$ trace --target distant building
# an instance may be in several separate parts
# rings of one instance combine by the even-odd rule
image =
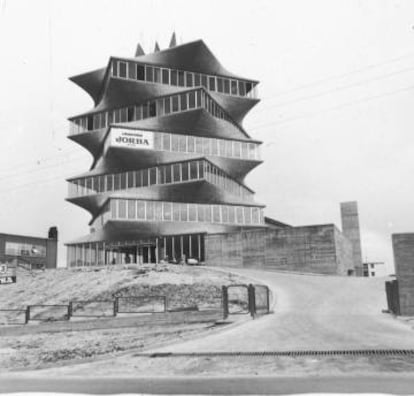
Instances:
[[[341,210],[342,232],[347,239],[351,242],[352,246],[353,261],[355,269],[355,274],[358,276],[363,276],[362,256],[361,247],[361,243],[359,222],[359,218],[357,202],[352,201],[350,202],[345,202],[341,203]]]
[[[10,234],[0,233],[0,264],[22,264],[36,268],[57,268],[57,253],[58,233],[56,227],[50,227],[47,238]]]
[[[363,276],[366,277],[383,277],[388,276],[387,270],[384,262],[364,262],[363,265]]]

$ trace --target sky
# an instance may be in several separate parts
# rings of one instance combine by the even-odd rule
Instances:
[[[339,202],[358,200],[364,261],[385,261],[391,273],[393,264],[391,234],[414,231],[413,193],[414,155],[414,1],[324,0],[236,0],[183,1],[169,0],[60,0],[0,0],[0,217],[0,232],[45,236],[50,226],[58,226],[60,244],[59,265],[64,265],[66,253],[63,244],[87,233],[90,216],[86,211],[65,201],[67,194],[66,178],[86,171],[91,164],[91,157],[85,149],[68,139],[68,118],[93,108],[92,99],[67,77],[105,66],[110,56],[133,56],[138,42],[147,52],[152,52],[156,39],[162,49],[168,46],[172,31],[176,32],[179,44],[202,38],[226,69],[238,75],[258,80],[260,102],[245,119],[244,126],[252,137],[263,141],[262,150],[263,163],[248,175],[245,183],[256,192],[256,200],[266,205],[266,215],[292,225],[303,225],[333,223],[340,227]]]

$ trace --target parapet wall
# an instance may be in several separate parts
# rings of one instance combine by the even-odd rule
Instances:
[[[221,266],[272,269],[300,272],[339,275],[348,275],[353,268],[352,255],[352,245],[337,229],[333,224],[299,227],[289,227],[278,229],[266,229],[244,230],[239,233],[206,235],[206,264],[214,266]]]

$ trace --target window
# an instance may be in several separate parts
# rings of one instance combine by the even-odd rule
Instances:
[[[136,217],[136,205],[134,200],[129,200],[128,203],[128,219],[135,219]]]
[[[191,92],[189,92],[189,97],[188,102],[189,100],[188,106],[191,110],[192,109],[196,107],[195,98],[195,92],[193,91]]]
[[[189,221],[197,221],[197,206],[194,204],[189,204]]]
[[[143,220],[145,220],[146,216],[145,215],[145,202],[141,201],[137,201],[137,218]]]
[[[135,183],[134,182],[134,172],[128,172],[128,188],[133,188]]]
[[[223,92],[223,79],[218,77],[217,80],[217,91],[221,93]]]
[[[171,85],[177,86],[178,84],[177,70],[171,70]]]
[[[122,173],[121,175],[120,173],[120,189],[122,190],[126,189],[126,181],[127,183],[126,177],[126,173]]]
[[[142,185],[142,171],[136,171],[135,174],[135,183],[136,181],[135,186],[137,187],[141,187]]]
[[[154,206],[154,202],[152,201],[147,201],[146,204],[146,219],[149,220],[154,220],[155,215],[154,211],[155,207]]]
[[[197,209],[197,220],[200,222],[204,222],[205,220],[205,210],[203,205],[198,205]]]
[[[128,62],[128,78],[131,79],[136,79],[136,70],[135,63],[131,62]]]
[[[371,276],[374,277],[375,276],[375,272],[371,272]]]
[[[194,86],[196,86],[196,87],[201,85],[201,83],[200,74],[196,73],[194,75]]]
[[[153,82],[153,68],[149,66],[147,66],[145,67],[146,73],[146,81],[151,82]]]
[[[185,85],[184,82],[184,71],[179,71],[178,74],[178,84],[179,86],[183,86]]]
[[[180,176],[180,164],[174,164],[173,167],[173,181],[176,182],[180,182],[181,177]]]
[[[201,75],[201,85],[206,88],[207,88],[207,76],[205,75]]]
[[[165,114],[169,114],[171,111],[170,100],[171,98],[169,97],[164,99],[164,108]]]
[[[193,73],[187,72],[186,73],[186,86],[188,87],[192,87],[193,85]]]
[[[241,96],[245,96],[246,94],[245,87],[245,83],[243,81],[239,81],[238,83],[239,89],[239,95]]]
[[[172,167],[171,165],[167,165],[165,168],[165,179],[166,183],[171,183],[172,181]]]
[[[118,214],[119,218],[126,218],[126,200],[118,200]]]
[[[163,217],[164,221],[171,221],[172,219],[172,204],[169,202],[164,202],[163,205]]]
[[[156,115],[156,103],[154,102],[150,102],[149,107],[149,117],[155,117]]]
[[[179,105],[178,96],[173,96],[172,99],[172,112],[176,112],[179,111]]]
[[[152,185],[156,184],[156,168],[150,168],[149,173],[149,184]]]
[[[252,220],[251,222],[251,207],[245,207],[244,210],[244,219],[245,224],[251,224]]]
[[[186,149],[186,136],[184,135],[179,135],[179,150],[180,152],[184,152],[188,151]]]
[[[197,162],[195,161],[191,162],[190,163],[190,179],[196,179],[198,178],[197,171]]]
[[[181,111],[187,110],[187,95],[185,94],[181,94],[180,97],[181,107]]]
[[[162,83],[165,84],[169,84],[170,80],[169,82],[169,69],[162,69]]]
[[[181,164],[182,168],[182,181],[187,181],[189,178],[189,163],[186,162],[186,163]]]
[[[161,221],[163,220],[162,207],[163,207],[162,202],[155,202],[155,209],[154,207],[155,213],[155,220],[157,221]]]
[[[120,176],[119,174],[115,174],[114,177],[114,188],[115,192],[116,190],[120,190]]]
[[[119,77],[123,78],[127,78],[127,64],[124,62],[119,62]]]
[[[181,205],[180,203],[180,220],[183,221],[188,221],[187,206],[187,204],[186,203],[182,203]]]
[[[188,144],[187,151],[190,152],[194,152],[194,137],[192,136],[187,136],[188,140]]]
[[[178,203],[173,203],[173,220],[175,221],[179,221],[180,219],[180,207]]]
[[[233,95],[237,95],[237,81],[233,80],[231,80],[231,94]]]
[[[172,139],[172,151],[177,152],[179,151],[179,135],[171,135]]]
[[[229,94],[230,92],[230,83],[228,79],[224,79],[223,82],[224,80],[224,93]]]
[[[163,134],[162,142],[163,146],[163,150],[168,151],[172,150],[171,149],[171,145],[170,141],[171,135],[167,134]]]
[[[148,181],[149,183],[148,176],[148,169],[146,169],[142,171],[143,180],[143,184],[141,184],[145,187],[148,186]]]
[[[145,67],[142,65],[137,64],[136,67],[137,80],[145,81]]]
[[[229,215],[229,223],[230,223],[234,224],[235,222],[235,208],[234,206],[230,206],[228,207]]]
[[[252,83],[246,82],[245,86],[246,92],[246,96],[252,89]]]
[[[216,90],[215,77],[209,77],[209,88],[211,91],[215,91]]]
[[[220,216],[220,206],[216,205],[214,205],[213,208],[213,222],[218,223],[222,222],[221,221]]]
[[[117,63],[116,61],[112,61],[112,75],[116,77],[118,76],[118,70]]]
[[[159,83],[161,83],[161,70],[158,68],[154,68],[154,82]]]
[[[128,107],[127,110],[127,121],[130,122],[134,120],[134,107]]]

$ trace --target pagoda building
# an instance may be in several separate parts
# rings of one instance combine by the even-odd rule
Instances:
[[[91,215],[89,234],[67,244],[67,263],[68,267],[125,263],[184,262],[190,260],[201,262],[208,261],[206,246],[209,235],[232,234],[243,230],[266,229],[262,206],[254,201],[254,192],[243,183],[246,175],[262,162],[260,158],[260,141],[252,139],[242,126],[243,117],[259,102],[256,96],[257,81],[240,77],[226,70],[202,40],[177,45],[174,34],[168,49],[160,50],[157,43],[153,53],[145,54],[139,44],[133,58],[110,57],[107,67],[72,77],[72,81],[86,91],[94,101],[94,109],[70,118],[69,138],[89,151],[93,158],[89,171],[69,179],[69,192],[68,201],[88,211]]]

